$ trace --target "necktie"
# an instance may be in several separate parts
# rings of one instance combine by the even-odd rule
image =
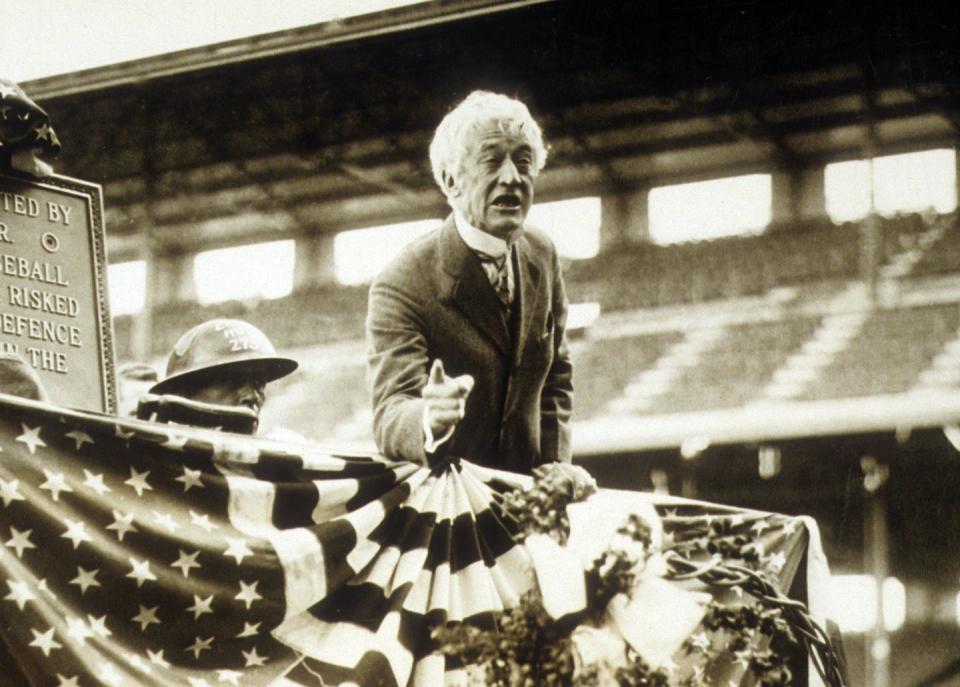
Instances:
[[[509,251],[505,255],[497,257],[491,256],[484,254],[478,254],[485,266],[485,270],[491,283],[502,306],[505,310],[509,309],[512,301],[509,276],[509,267],[508,262],[510,255]]]

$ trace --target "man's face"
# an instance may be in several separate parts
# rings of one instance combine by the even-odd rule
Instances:
[[[533,201],[535,168],[533,151],[525,136],[506,132],[500,120],[490,120],[473,129],[468,135],[466,149],[458,172],[448,172],[445,179],[451,202],[470,224],[487,233],[506,239],[520,229]]]
[[[218,378],[213,378],[193,388],[188,397],[197,401],[221,405],[246,407],[254,411],[258,417],[265,401],[265,383],[254,374],[249,372],[230,371],[229,375]]]

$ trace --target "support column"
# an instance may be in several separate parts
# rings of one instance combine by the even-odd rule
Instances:
[[[644,188],[632,191],[606,194],[601,197],[601,211],[600,244],[602,249],[621,244],[647,239],[649,235],[648,214],[648,189]]]
[[[335,236],[327,234],[297,237],[294,273],[294,291],[335,283],[336,279],[335,268],[334,250]]]
[[[825,165],[820,165],[816,167],[808,167],[797,170],[796,175],[796,217],[801,218],[819,218],[827,215],[827,211],[825,195]]]
[[[864,474],[865,509],[864,516],[864,562],[866,571],[874,577],[875,589],[876,617],[874,626],[868,636],[868,644],[865,656],[865,687],[891,687],[890,642],[885,623],[884,584],[890,568],[886,497],[884,488],[889,477],[889,467],[883,462],[871,456],[863,456],[860,463]]]
[[[153,281],[159,293],[166,297],[157,301],[156,305],[173,302],[196,300],[196,290],[193,272],[193,253],[175,253],[155,257],[154,261],[155,269],[155,277]]]
[[[798,218],[799,195],[801,179],[798,169],[775,171],[772,175],[771,219],[773,223],[781,223],[793,221]]]
[[[957,190],[958,206],[960,206],[960,146],[954,146],[955,156],[955,164],[956,168],[955,183]]]
[[[134,361],[149,361],[152,355],[153,311],[158,299],[156,295],[164,293],[158,286],[156,282],[156,258],[151,238],[151,232],[149,227],[144,227],[141,231],[141,243],[137,258],[145,262],[144,295],[144,300],[142,312],[132,318],[130,349],[130,355]]]

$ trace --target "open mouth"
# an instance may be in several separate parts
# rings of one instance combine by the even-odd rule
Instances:
[[[511,195],[500,195],[495,198],[492,205],[498,209],[513,210],[521,208],[521,201],[519,197]]]
[[[250,409],[255,413],[259,413],[260,406],[258,402],[249,400],[242,401],[242,405]]]

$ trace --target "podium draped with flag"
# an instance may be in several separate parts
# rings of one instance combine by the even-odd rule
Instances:
[[[339,453],[313,444],[291,444],[200,429],[123,419],[0,396],[0,667],[7,684],[44,686],[127,685],[443,685],[448,667],[432,630],[454,620],[487,627],[495,614],[513,606],[537,581],[529,548],[514,541],[516,523],[501,507],[501,493],[530,484],[531,479],[463,463],[439,472],[374,456]],[[649,495],[618,492],[592,502],[617,518],[635,501],[638,509],[656,507],[668,525],[665,548],[699,536],[720,516],[764,541],[762,554],[776,570],[780,590],[814,590],[815,573],[824,571],[815,538],[795,520]]]

